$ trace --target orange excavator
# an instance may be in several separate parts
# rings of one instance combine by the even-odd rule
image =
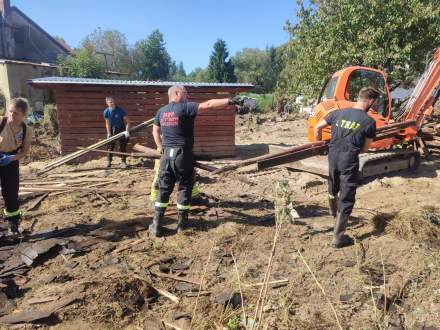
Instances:
[[[380,98],[369,112],[370,116],[375,120],[378,131],[382,131],[371,145],[371,149],[376,152],[362,155],[360,159],[360,175],[364,177],[405,169],[416,169],[420,161],[420,154],[419,149],[423,147],[423,142],[417,136],[426,117],[432,116],[433,107],[440,96],[440,47],[429,55],[425,71],[410,96],[399,109],[392,109],[392,102],[385,72],[373,68],[354,66],[345,68],[335,73],[326,83],[321,93],[313,114],[309,119],[309,127],[308,136],[310,141],[314,140],[314,126],[331,112],[339,109],[351,107],[355,104],[357,95],[361,88],[370,86],[380,91]],[[398,131],[391,131],[384,135],[382,130],[391,124],[398,127]],[[328,141],[331,136],[330,127],[323,129],[323,140]]]
[[[434,106],[440,96],[440,47],[429,54],[425,70],[408,99],[398,109],[393,109],[391,96],[385,72],[373,68],[358,66],[347,67],[333,74],[325,83],[313,112],[308,123],[308,137],[311,143],[287,149],[281,152],[251,159],[220,169],[218,173],[254,163],[256,163],[258,169],[263,169],[278,165],[306,159],[326,152],[331,135],[330,126],[324,128],[322,134],[323,142],[314,142],[314,126],[331,112],[351,107],[356,103],[358,93],[362,87],[373,87],[380,91],[381,95],[368,114],[376,121],[377,136],[371,146],[371,152],[361,155],[360,160],[359,178],[374,176],[400,170],[410,169],[416,170],[420,162],[420,155],[424,145],[418,134],[426,118],[432,115]],[[307,169],[313,168],[313,162],[308,162]]]

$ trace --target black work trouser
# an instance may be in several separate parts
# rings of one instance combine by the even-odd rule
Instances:
[[[355,201],[356,190],[358,185],[358,180],[359,160],[358,153],[353,151],[342,151],[335,148],[334,149],[330,149],[328,157],[329,163],[329,170],[328,189],[330,198],[336,198],[339,192],[338,205],[338,213],[346,215],[350,215],[352,211]]]
[[[6,166],[0,166],[0,172],[1,190],[4,201],[5,206],[5,210],[4,214],[5,218],[12,217],[16,217],[19,210],[19,200],[18,196],[19,190],[19,161],[13,161]]]
[[[160,208],[164,209],[168,206],[169,198],[177,181],[178,184],[177,208],[181,211],[187,211],[190,209],[191,195],[192,189],[194,182],[194,157],[192,149],[180,147],[164,147],[160,162],[160,166],[158,183],[159,185],[159,192],[157,200],[155,204],[156,208]]]
[[[125,153],[126,151],[126,147],[128,143],[129,139],[125,138],[126,137],[121,137],[120,139],[109,144],[108,145],[108,151],[113,151],[115,148],[116,142],[119,141],[119,143],[120,149],[119,147],[120,152]],[[113,136],[124,131],[126,130],[121,128],[120,129],[116,128],[112,128],[111,136],[112,135]],[[113,154],[109,153],[107,157],[109,162],[111,162],[113,158]],[[125,155],[121,155],[121,157],[122,161],[126,162],[126,157]]]

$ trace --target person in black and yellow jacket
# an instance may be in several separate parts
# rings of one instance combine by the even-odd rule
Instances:
[[[27,114],[29,106],[26,100],[22,98],[14,98],[7,103],[6,116],[0,116],[0,178],[2,195],[4,200],[5,207],[3,211],[4,219],[8,222],[10,234],[16,235],[20,233],[19,225],[21,218],[18,195],[19,189],[19,161],[29,153],[33,134],[33,130],[24,123],[24,119]]]

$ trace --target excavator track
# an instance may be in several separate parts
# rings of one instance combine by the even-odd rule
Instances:
[[[406,150],[401,150],[361,154],[359,158],[359,169],[358,178],[359,182],[365,179],[379,176],[394,172],[403,171],[416,171],[420,164],[420,155],[418,151],[405,149]],[[328,176],[328,161],[327,156],[317,156],[305,159],[304,159],[290,165],[290,168],[316,174],[323,176]]]
[[[393,172],[401,171],[403,170],[416,171],[420,164],[420,152],[413,150],[400,150],[396,151],[379,152],[368,154],[360,154],[359,173],[358,179],[360,181],[366,178],[378,176]]]

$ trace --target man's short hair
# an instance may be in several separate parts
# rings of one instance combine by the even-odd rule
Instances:
[[[29,105],[26,99],[21,97],[16,97],[18,98],[13,98],[8,102],[8,106],[9,106],[13,107],[21,112],[25,115],[27,114],[29,107]]]
[[[358,96],[360,100],[364,100],[377,99],[380,95],[379,91],[376,89],[372,87],[363,87],[359,92]]]
[[[114,101],[115,99],[115,97],[110,95],[111,96],[106,96],[106,99],[105,97],[106,102],[112,100]]]
[[[186,89],[183,85],[172,85],[168,90],[168,97],[170,98],[175,94],[178,92],[182,92],[187,90]]]

